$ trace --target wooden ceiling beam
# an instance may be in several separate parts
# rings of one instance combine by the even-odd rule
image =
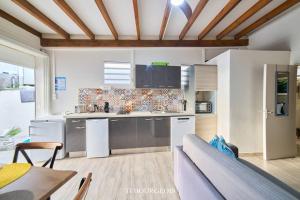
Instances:
[[[54,0],[55,3],[62,9],[65,14],[71,18],[74,23],[76,23],[79,28],[91,39],[95,39],[95,36],[92,32],[84,23],[74,11],[65,1],[66,0]]]
[[[262,25],[271,20],[280,14],[296,4],[300,2],[300,0],[286,0],[285,2],[281,4],[271,11],[250,25],[245,28],[235,35],[235,38],[238,39],[244,36],[253,31]]]
[[[199,0],[199,1],[193,12],[191,16],[188,20],[181,32],[179,36],[179,39],[182,40],[185,36],[186,34],[192,26],[195,21],[202,11],[206,4],[207,4],[208,0]]]
[[[204,38],[216,25],[230,13],[230,11],[234,9],[238,4],[241,0],[230,0],[225,6],[215,17],[206,27],[198,36],[199,41],[200,40]]]
[[[12,23],[21,28],[27,31],[28,32],[33,33],[31,34],[35,35],[40,38],[42,37],[42,33],[41,33],[33,28],[27,25],[16,18],[7,13],[1,9],[0,10],[0,17],[1,17]]]
[[[90,40],[74,39],[70,40],[56,39],[50,39],[44,38],[40,40],[43,47],[219,47],[242,46],[248,46],[248,39],[242,40]]]
[[[221,39],[223,38],[239,26],[244,22],[247,20],[272,1],[273,0],[260,0],[256,3],[244,13],[237,19],[227,27],[220,33],[217,35],[217,39]]]
[[[63,37],[63,38],[68,39],[70,38],[70,35],[54,22],[45,15],[31,4],[26,0],[12,0],[15,4],[19,6],[23,9],[29,13],[34,17],[46,25],[54,31]]]
[[[138,0],[132,0],[133,4],[134,11],[135,21],[137,35],[137,39],[140,40],[140,32],[139,17],[138,4]]]
[[[118,34],[113,24],[111,19],[103,2],[103,0],[95,0],[95,2],[98,8],[107,24],[113,35],[116,41],[117,39],[118,41]]]
[[[165,31],[166,29],[170,14],[171,10],[171,6],[172,8],[170,0],[167,0],[166,7],[165,7],[163,19],[161,24],[159,36],[159,40],[162,40],[164,36]]]

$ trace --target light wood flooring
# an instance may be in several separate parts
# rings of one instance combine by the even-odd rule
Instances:
[[[51,200],[72,199],[77,190],[81,177],[86,176],[89,171],[93,173],[92,181],[86,200],[132,200],[180,200],[173,183],[172,154],[169,152],[157,152],[155,153],[147,153],[120,155],[115,155],[108,158],[98,158],[94,159],[78,158],[66,159],[55,162],[55,169],[69,169],[79,171],[76,176],[52,196]],[[250,162],[263,169],[300,192],[300,157],[289,159],[285,159],[269,161],[264,161],[261,156],[244,156],[242,158]]]
[[[173,182],[172,156],[170,152],[157,152],[153,153],[130,154],[124,155],[115,155],[108,158],[97,158],[93,159],[81,158],[74,158],[55,161],[54,169],[76,170],[79,173],[51,197],[52,200],[72,199],[78,187],[81,177],[86,176],[89,171],[93,173],[91,185],[86,199],[89,200],[169,200],[180,200]]]
[[[294,158],[282,159],[267,161],[263,160],[263,156],[251,156],[243,157],[241,158],[250,162],[258,167],[271,174],[280,180],[296,190],[300,192],[300,154],[300,150],[298,150],[298,157]]]

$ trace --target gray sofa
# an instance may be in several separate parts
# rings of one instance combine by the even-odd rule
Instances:
[[[194,135],[186,135],[183,139],[183,147],[176,147],[174,151],[174,179],[175,185],[179,193],[181,200],[209,200],[217,199],[240,200],[260,200],[264,199],[277,200],[300,199],[300,193],[294,190],[274,177],[244,160],[240,159],[235,159],[227,156],[217,150],[201,139]]]

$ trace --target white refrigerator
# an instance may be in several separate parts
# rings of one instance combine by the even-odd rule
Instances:
[[[109,155],[109,136],[108,132],[109,130],[108,123],[108,119],[90,119],[86,120],[86,152],[87,158],[102,157],[108,157]]]
[[[65,145],[65,126],[64,120],[60,120],[59,119],[55,120],[33,120],[30,122],[29,131],[29,135],[32,143],[33,142],[56,142],[63,143],[63,145]],[[48,160],[53,154],[54,150],[42,149],[44,150],[30,150],[29,154],[33,162],[44,161]],[[59,150],[57,154],[56,159],[63,159],[65,156],[65,146],[62,148],[64,149]]]

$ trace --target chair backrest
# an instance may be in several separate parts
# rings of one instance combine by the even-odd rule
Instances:
[[[50,162],[50,168],[53,168],[54,163],[57,153],[57,151],[62,149],[63,148],[63,144],[62,143],[52,142],[31,142],[29,143],[18,143],[16,146],[15,152],[13,160],[13,163],[16,163],[18,159],[18,155],[20,151],[21,152],[25,158],[27,162],[31,164],[33,167],[33,164],[31,160],[25,150],[36,149],[53,149],[54,151],[52,157],[51,157],[41,166],[43,167],[47,166]]]
[[[87,177],[86,178],[82,178],[81,182],[80,183],[79,190],[74,199],[75,200],[81,200],[85,199],[85,197],[88,191],[92,178],[92,173],[89,173]]]

